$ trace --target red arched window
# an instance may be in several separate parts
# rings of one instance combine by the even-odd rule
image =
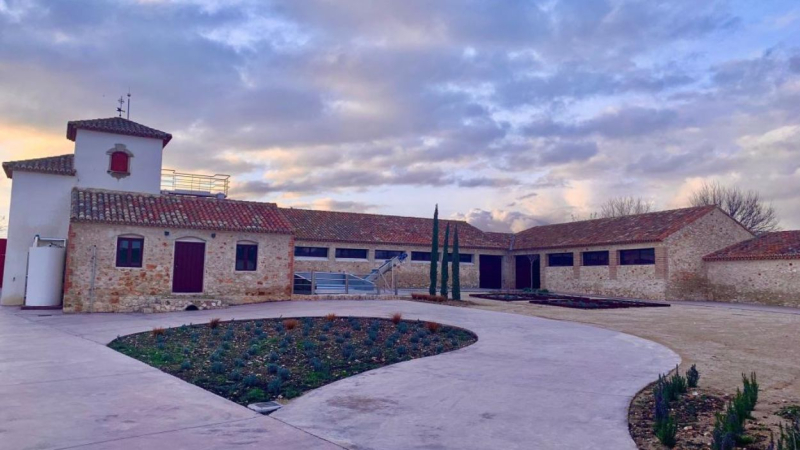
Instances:
[[[114,173],[123,173],[125,174],[130,173],[129,166],[129,156],[127,153],[120,151],[116,151],[111,154],[110,167],[110,171]]]

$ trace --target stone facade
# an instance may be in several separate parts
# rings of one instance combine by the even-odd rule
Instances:
[[[541,287],[555,292],[664,300],[666,296],[666,281],[663,273],[666,262],[663,256],[664,249],[660,243],[645,243],[641,244],[618,245],[544,250],[536,252],[526,251],[516,252],[521,255],[538,254],[540,259],[540,277]],[[656,265],[618,265],[618,253],[621,249],[656,248]],[[609,266],[582,266],[582,253],[592,251],[609,251]],[[573,253],[573,267],[550,267],[547,263],[549,253]]]
[[[705,263],[707,276],[704,286],[706,295],[709,300],[737,302],[757,303],[774,306],[783,306],[800,307],[800,259],[786,259],[783,260],[709,261]]]
[[[753,238],[752,234],[720,210],[713,210],[673,233],[662,242],[568,248],[533,251],[519,251],[515,254],[540,254],[541,287],[558,292],[660,300],[710,299],[705,271],[703,256],[726,247]],[[619,250],[641,248],[655,248],[655,265],[619,265]],[[581,252],[600,251],[609,250],[609,266],[582,266]],[[547,267],[547,253],[573,253],[574,267]]]
[[[293,274],[293,239],[292,235],[169,229],[72,222],[70,226],[65,277],[64,312],[151,312],[184,309],[191,304],[201,309],[228,305],[290,299]],[[189,295],[172,293],[173,258],[175,242],[181,240],[205,241],[205,255],[203,293]],[[142,268],[128,268],[116,267],[116,243],[119,236],[136,236],[145,238]],[[258,244],[257,271],[235,271],[236,244],[241,241]]]
[[[295,245],[307,247],[323,247],[328,249],[328,258],[311,258],[295,257],[295,271],[302,272],[340,272],[353,274],[361,276],[369,273],[374,269],[379,267],[384,260],[375,260],[375,250],[381,250],[404,251],[409,255],[407,261],[395,268],[395,279],[398,288],[404,289],[425,288],[429,286],[430,263],[424,262],[411,261],[411,252],[429,252],[431,247],[400,245],[373,245],[350,243],[314,241],[302,241],[298,240]],[[504,251],[492,250],[460,249],[461,254],[473,254],[473,263],[460,263],[461,284],[462,289],[477,288],[479,284],[479,254],[486,254],[503,255]],[[367,260],[336,259],[336,248],[357,249],[367,249]],[[387,284],[379,279],[379,287],[388,288],[391,284],[390,274],[385,274]]]
[[[665,245],[668,249],[669,281],[667,297],[672,299],[691,300],[703,300],[709,298],[703,288],[705,273],[704,256],[732,245],[753,238],[751,233],[720,210],[714,210],[669,236],[665,241]]]

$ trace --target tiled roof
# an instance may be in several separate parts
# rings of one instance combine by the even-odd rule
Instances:
[[[327,211],[321,211],[287,208],[279,208],[295,228],[297,240],[332,242],[341,242],[371,244],[416,245],[429,246],[431,242],[433,219],[423,218]],[[451,225],[451,246],[454,226],[458,224],[459,234],[459,243],[461,248],[487,248],[508,249],[504,241],[497,236],[502,233],[489,234],[463,221],[440,220],[440,243],[444,241],[444,233],[447,223]]]
[[[111,133],[141,137],[161,139],[164,147],[172,139],[172,135],[168,133],[148,127],[132,121],[119,117],[114,117],[110,118],[86,120],[69,121],[67,125],[67,139],[75,141],[78,129]]]
[[[273,203],[263,203],[168,195],[160,195],[75,188],[72,192],[71,201],[71,221],[132,225],[140,226],[262,233],[292,234],[293,230],[292,226]]]
[[[525,250],[576,247],[619,244],[653,242],[660,241],[697,219],[714,210],[716,206],[703,206],[671,210],[614,218],[599,219],[533,227],[515,235],[513,250]]]
[[[786,259],[800,259],[800,231],[783,231],[764,234],[749,240],[738,243],[708,255],[703,258],[706,261],[755,260]]]
[[[74,161],[74,154],[63,155],[25,160],[4,162],[2,166],[8,178],[13,178],[13,171],[18,171],[35,172],[51,174],[71,176],[75,176]]]
[[[508,250],[512,249],[515,238],[515,233],[491,232],[484,232],[484,235],[489,239],[496,243],[498,247],[503,249]],[[458,239],[461,239],[460,235]]]

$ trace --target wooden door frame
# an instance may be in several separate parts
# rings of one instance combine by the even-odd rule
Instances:
[[[172,268],[171,293],[179,295],[184,294],[188,295],[193,294],[199,294],[205,292],[205,283],[206,279],[205,275],[207,242],[201,238],[191,237],[182,237],[173,241],[173,261]],[[196,292],[175,292],[175,265],[177,254],[178,243],[203,244],[203,252],[202,265],[203,269],[201,274],[202,278],[201,282],[200,291]]]

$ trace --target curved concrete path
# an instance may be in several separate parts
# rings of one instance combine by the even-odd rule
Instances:
[[[678,356],[663,346],[629,335],[589,326],[525,316],[401,301],[320,301],[258,304],[221,310],[163,314],[61,315],[2,308],[0,318],[0,441],[14,449],[83,448],[99,449],[166,448],[383,449],[635,449],[627,430],[627,405],[637,391],[679,362]],[[206,322],[213,317],[242,319],[287,316],[317,316],[329,314],[385,317],[399,311],[407,318],[433,320],[470,329],[478,334],[479,342],[458,351],[389,366],[333,383],[304,395],[270,417],[259,416],[242,407],[104,347],[116,337],[157,327]]]

